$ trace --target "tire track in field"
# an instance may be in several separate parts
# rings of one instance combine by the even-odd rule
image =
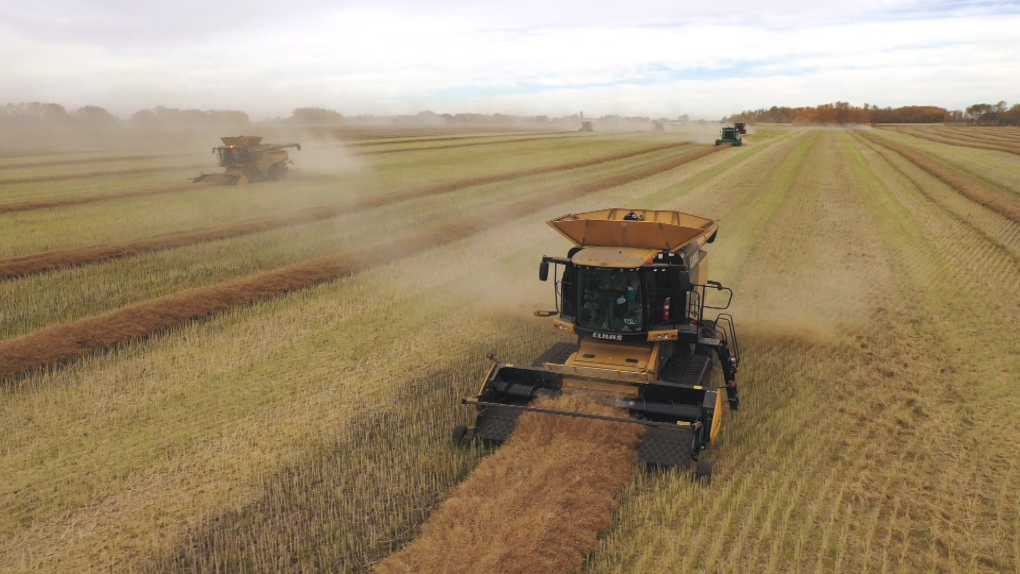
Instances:
[[[402,201],[450,192],[470,187],[593,166],[665,150],[690,146],[690,143],[672,143],[612,154],[595,158],[543,167],[529,168],[421,187],[298,210],[270,217],[250,219],[224,224],[118,242],[78,248],[56,250],[0,261],[0,280],[62,268],[180,247],[312,222],[366,210]]]
[[[611,524],[616,498],[636,469],[638,460],[634,447],[642,429],[636,425],[525,413],[510,439],[495,453],[481,462],[430,517],[413,543],[384,560],[373,571],[380,574],[405,574],[423,572],[454,574],[498,572],[505,574],[558,574],[578,571],[587,555],[597,546],[597,533]],[[553,399],[539,398],[535,406],[609,416],[621,416],[613,409],[596,404],[592,399],[574,395]]]
[[[507,204],[485,212],[414,232],[395,239],[309,260],[236,280],[186,291],[130,305],[105,314],[65,324],[52,326],[30,334],[0,343],[0,380],[9,380],[34,368],[57,364],[75,357],[159,332],[170,327],[210,316],[237,306],[272,297],[398,260],[475,234],[510,220],[599,191],[641,180],[678,167],[727,148],[713,146],[659,163],[593,181],[566,187],[559,191]]]
[[[899,154],[933,176],[945,183],[973,201],[990,209],[1016,222],[1020,222],[1020,200],[1009,197],[976,180],[957,171],[947,167],[921,153],[901,145],[886,141],[882,141],[868,134],[861,133],[860,136],[875,144],[895,152]]]

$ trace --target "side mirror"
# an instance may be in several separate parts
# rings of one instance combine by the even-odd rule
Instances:
[[[543,260],[540,265],[540,271],[539,276],[540,280],[544,282],[547,281],[549,272],[549,265],[548,261]]]
[[[301,149],[301,144],[298,144],[297,143],[296,148],[299,152],[302,148]]]

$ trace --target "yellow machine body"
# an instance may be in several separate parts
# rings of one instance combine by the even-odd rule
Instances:
[[[556,311],[536,311],[539,317],[555,316],[552,327],[562,333],[577,336],[576,343],[557,343],[528,367],[498,364],[488,373],[479,393],[463,401],[480,409],[475,428],[459,428],[454,436],[492,442],[504,441],[514,427],[519,413],[532,410],[567,416],[587,416],[528,406],[536,396],[568,392],[595,392],[628,412],[629,418],[609,418],[648,426],[637,449],[642,459],[653,465],[680,466],[696,462],[699,477],[710,476],[710,467],[697,454],[716,440],[722,425],[724,394],[732,411],[740,407],[735,377],[740,359],[733,318],[722,312],[714,319],[705,319],[704,309],[726,309],[729,300],[722,306],[706,301],[709,294],[733,292],[708,277],[708,253],[702,248],[717,238],[718,221],[677,211],[617,208],[563,215],[547,223],[574,245],[566,257],[543,257],[539,279],[547,281],[551,263],[563,272],[553,271],[558,302]],[[714,378],[715,366],[721,366],[722,377]]]
[[[191,180],[196,183],[202,182],[223,185],[244,185],[250,183],[281,180],[285,178],[291,162],[287,148],[302,149],[299,143],[281,144],[263,144],[261,136],[228,136],[220,138],[224,145],[212,148],[219,166],[224,168],[224,172],[213,174],[203,174]]]

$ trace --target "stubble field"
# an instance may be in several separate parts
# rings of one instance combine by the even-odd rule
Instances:
[[[375,131],[344,134],[345,143],[311,132],[285,182],[236,187],[187,184],[186,178],[215,169],[206,153],[163,155],[126,146],[98,152],[0,155],[0,570],[204,572],[263,571],[408,572],[1020,572],[1020,129],[935,126],[853,130],[761,127],[739,148],[705,146],[705,137],[681,133]],[[600,425],[531,420],[502,450],[458,449],[448,438],[454,424],[469,420],[458,399],[476,389],[492,351],[508,362],[528,363],[558,338],[549,324],[530,313],[551,306],[552,288],[536,279],[539,256],[564,254],[569,246],[543,222],[561,214],[611,207],[675,209],[721,220],[709,274],[736,290],[734,308],[743,356],[741,412],[727,414],[720,440],[707,454],[716,466],[712,485],[694,484],[686,472],[648,472],[633,461],[633,438]]]

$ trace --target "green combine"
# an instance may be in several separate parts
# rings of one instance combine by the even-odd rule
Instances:
[[[721,138],[715,141],[716,146],[728,143],[734,146],[742,146],[742,140],[736,127],[724,127],[721,131]]]

